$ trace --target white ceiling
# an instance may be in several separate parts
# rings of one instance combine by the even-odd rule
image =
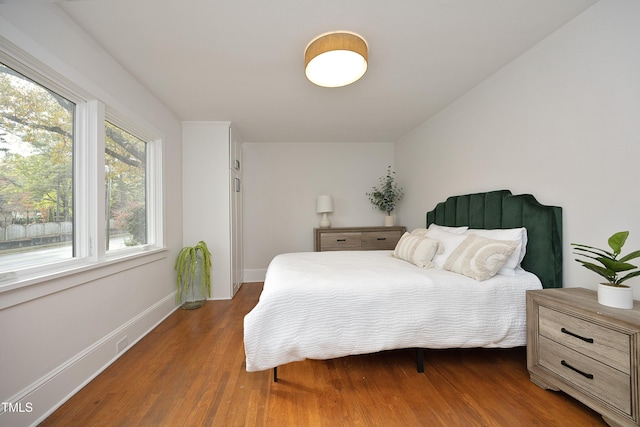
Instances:
[[[57,0],[61,8],[182,120],[231,120],[247,142],[394,142],[593,4],[595,0],[385,0],[111,0]],[[362,35],[369,43],[369,69],[360,81],[344,88],[319,88],[307,81],[303,71],[305,46],[317,35],[334,30],[348,30]]]

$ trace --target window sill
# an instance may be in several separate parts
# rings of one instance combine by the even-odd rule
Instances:
[[[168,251],[164,248],[150,249],[133,254],[129,252],[114,256],[99,262],[83,260],[78,260],[71,263],[65,263],[65,266],[55,270],[28,275],[8,278],[0,282],[0,310],[86,283],[101,279],[101,278],[166,258]]]

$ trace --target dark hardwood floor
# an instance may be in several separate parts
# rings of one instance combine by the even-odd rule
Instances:
[[[524,348],[508,349],[425,350],[425,374],[416,373],[415,352],[408,350],[394,351],[322,361],[310,360],[283,365],[278,370],[279,382],[272,382],[272,371],[247,373],[244,366],[243,317],[257,303],[262,283],[245,283],[232,301],[210,301],[202,308],[192,311],[178,310],[43,422],[44,426],[405,426],[606,426],[599,415],[563,393],[542,390],[529,381]]]

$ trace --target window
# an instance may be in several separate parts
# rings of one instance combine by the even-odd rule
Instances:
[[[11,57],[3,49],[13,50],[3,44],[0,38],[0,292],[45,280],[49,274],[64,275],[126,260],[136,263],[150,262],[162,256],[163,242],[162,178],[162,139],[159,132],[139,119],[123,113],[102,102],[36,61],[31,62],[22,51]],[[145,256],[158,251],[155,257]]]
[[[4,64],[0,64],[0,271],[69,258],[73,257],[73,156],[75,104],[67,99],[32,81]]]
[[[107,251],[126,247],[142,245],[147,243],[146,172],[146,143],[142,140],[107,121],[105,125],[105,150],[106,216],[108,227],[106,246]]]

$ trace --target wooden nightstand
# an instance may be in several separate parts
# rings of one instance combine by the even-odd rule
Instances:
[[[565,392],[601,414],[606,422],[613,426],[640,426],[640,413],[638,368],[640,353],[640,302],[636,301],[633,309],[628,310],[612,308],[597,304],[597,292],[581,288],[547,289],[527,292],[527,364],[531,381],[543,388]]]
[[[314,251],[362,250],[393,250],[400,239],[406,230],[406,227],[342,227],[338,228],[314,228]]]

